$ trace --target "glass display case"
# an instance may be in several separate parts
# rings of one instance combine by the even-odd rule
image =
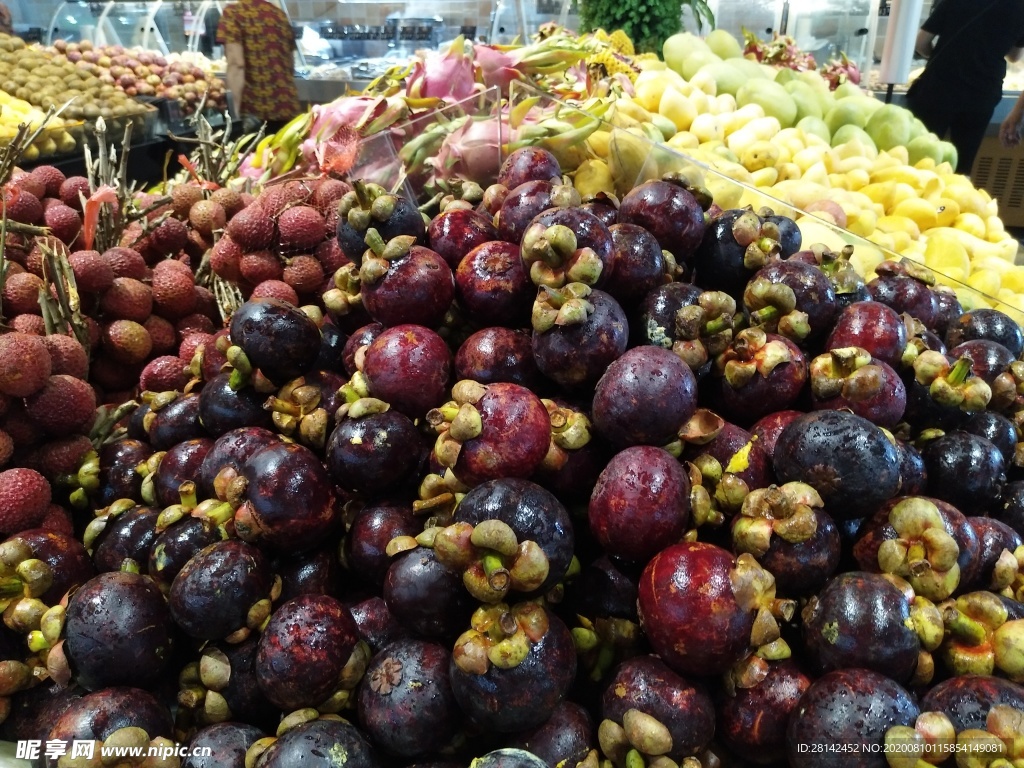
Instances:
[[[161,0],[141,1],[108,0],[107,2],[91,2],[73,1],[63,2],[55,12],[48,28],[46,42],[50,44],[58,39],[74,42],[89,40],[98,45],[120,45],[127,48],[139,47],[166,55],[170,52],[186,50],[188,44],[181,16],[172,3],[165,3]]]
[[[490,27],[490,41],[500,44],[511,43],[516,37],[526,41],[542,24],[554,22],[573,30],[578,30],[580,25],[578,0],[499,0],[495,4],[495,10]]]

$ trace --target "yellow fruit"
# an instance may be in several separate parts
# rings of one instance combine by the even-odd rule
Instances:
[[[755,186],[759,188],[768,188],[773,186],[778,179],[778,171],[773,167],[764,167],[752,171],[752,180]]]
[[[907,184],[917,190],[923,189],[924,181],[921,174],[922,172],[910,166],[902,165],[897,165],[877,169],[871,172],[871,178],[872,182],[882,182],[890,180],[900,183]]]
[[[993,270],[983,269],[972,271],[965,282],[969,287],[973,288],[988,297],[996,297],[1001,287],[1001,280],[999,274]]]
[[[907,198],[896,204],[892,211],[892,215],[903,216],[911,219],[917,224],[919,231],[924,231],[933,227],[938,226],[937,213],[934,205],[921,198]]]
[[[962,286],[954,286],[954,290],[962,307],[965,312],[980,308],[987,308],[991,306],[990,301],[977,291],[968,287]]]
[[[986,232],[985,223],[983,219],[975,213],[971,212],[963,212],[956,217],[954,223],[954,227],[978,238],[984,238]]]
[[[697,115],[697,110],[691,101],[676,89],[671,87],[664,90],[657,108],[658,114],[672,121],[677,131],[685,131],[689,129]]]
[[[712,195],[715,202],[724,209],[737,208],[744,191],[743,187],[735,183],[730,179],[714,174],[709,173],[704,184]]]
[[[959,206],[961,213],[972,213],[982,217],[988,215],[987,206],[987,201],[978,189],[974,188],[966,177],[956,175],[949,178],[943,192],[943,196],[954,200]]]
[[[944,196],[940,196],[936,201],[936,207],[937,225],[943,227],[952,227],[960,213],[959,205],[953,200]]]
[[[920,230],[915,221],[905,216],[902,216],[889,214],[885,216],[880,217],[877,222],[877,228],[881,231],[891,234],[901,233],[909,239],[916,239],[920,237]]]
[[[960,273],[962,279],[971,273],[971,264],[966,248],[957,240],[941,233],[928,235],[924,253],[924,263],[932,269],[952,277],[954,269]]]
[[[1001,275],[1001,283],[1002,287],[1013,291],[1019,294],[1024,293],[1024,266],[1016,265],[1010,265],[1010,268]]]
[[[666,146],[684,152],[695,149],[701,144],[695,135],[687,131],[681,131],[666,142]]]
[[[869,183],[869,175],[868,171],[858,168],[854,168],[846,172],[846,174],[849,184],[849,189],[854,190],[860,190]]]
[[[599,159],[588,159],[578,167],[573,177],[573,184],[583,199],[595,197],[599,192],[610,193],[614,191],[615,186],[609,165],[603,160]]]
[[[765,113],[762,107],[757,104],[747,104],[726,115],[723,124],[724,129],[727,135],[732,133],[746,125],[754,119],[764,117]]]
[[[724,132],[723,127],[715,115],[708,113],[697,114],[689,128],[690,132],[694,134],[701,143],[708,141],[724,139]]]
[[[740,163],[750,171],[756,171],[766,168],[774,168],[779,159],[779,150],[772,142],[764,140],[760,140],[752,143],[740,152]]]
[[[895,185],[895,181],[888,181],[884,182],[872,182],[863,186],[859,191],[871,199],[875,203],[885,206],[892,195]]]
[[[857,235],[865,238],[875,231],[878,217],[873,210],[860,208],[862,209],[847,210],[847,229],[851,232]]]
[[[775,166],[778,173],[778,181],[783,181],[799,179],[801,174],[801,169],[794,162],[780,162]]]
[[[991,242],[997,242],[1003,239],[1007,236],[1002,220],[997,216],[989,216],[985,218],[986,234],[986,238]]]
[[[909,184],[897,181],[886,204],[886,208],[888,212],[893,211],[898,204],[904,200],[913,199],[917,198],[917,191]]]

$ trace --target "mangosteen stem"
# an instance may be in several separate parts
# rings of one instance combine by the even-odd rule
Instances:
[[[943,609],[942,616],[946,631],[953,635],[966,644],[974,646],[983,644],[988,634],[987,628],[980,622],[967,616],[950,604]]]
[[[965,357],[961,357],[952,367],[945,377],[947,383],[953,386],[958,386],[964,383],[971,372],[971,361]]]

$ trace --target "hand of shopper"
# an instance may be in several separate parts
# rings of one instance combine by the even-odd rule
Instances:
[[[1015,107],[1003,121],[1000,126],[999,133],[1000,142],[1005,147],[1011,147],[1019,145],[1021,141],[1022,122],[1024,122],[1024,115]]]

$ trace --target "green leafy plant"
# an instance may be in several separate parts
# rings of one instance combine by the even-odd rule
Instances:
[[[609,32],[621,28],[632,39],[637,52],[651,52],[660,53],[665,39],[682,30],[682,6],[689,6],[696,21],[699,33],[706,24],[709,29],[714,29],[715,22],[713,13],[705,0],[580,0],[581,21],[584,32],[602,28]]]

